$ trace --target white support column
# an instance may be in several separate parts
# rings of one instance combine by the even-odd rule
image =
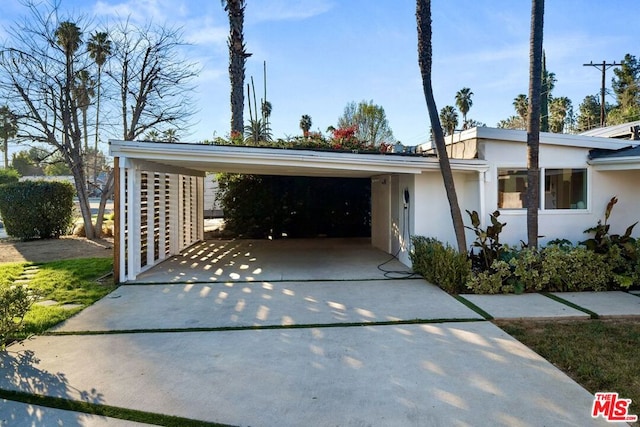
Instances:
[[[166,173],[160,173],[158,190],[159,196],[159,210],[158,214],[159,218],[158,242],[159,240],[158,249],[158,260],[164,260],[166,257],[166,247],[165,243],[167,226],[166,221],[166,210],[168,205],[168,201],[166,195],[166,184],[165,186],[166,177]]]
[[[155,232],[155,172],[149,170],[147,173],[147,247],[147,258],[146,262],[147,268],[155,264],[155,243],[154,245]]]
[[[489,174],[485,171],[480,171],[479,174],[479,214],[481,223],[481,227],[486,227],[486,223],[485,223],[487,215],[486,208],[486,184],[490,181]]]
[[[186,175],[184,178],[185,186],[184,191],[183,208],[184,226],[183,230],[184,234],[184,241],[182,249],[184,249],[192,244],[192,211],[191,207],[192,197],[191,198],[192,190],[192,181],[191,176]]]
[[[185,217],[184,213],[185,205],[185,194],[184,177],[180,173],[178,181],[178,207],[177,211],[179,215],[178,219],[179,251],[185,248]]]
[[[170,222],[170,254],[175,255],[179,253],[180,249],[182,236],[181,231],[181,213],[180,206],[181,206],[180,197],[181,191],[180,174],[170,174],[170,191],[169,200]]]
[[[129,280],[134,280],[140,268],[140,216],[139,212],[140,196],[140,172],[134,165],[129,164],[127,179],[127,222],[128,226],[127,263],[128,267],[127,275]]]
[[[197,211],[197,220],[198,229],[197,240],[204,240],[204,181],[205,177],[196,177],[197,183],[197,198],[198,202]]]
[[[195,243],[198,239],[199,231],[198,216],[197,212],[198,206],[198,182],[197,177],[193,176],[189,176],[190,188],[190,201],[189,206],[190,226],[190,234],[189,245]]]
[[[120,185],[119,194],[119,209],[120,227],[119,231],[120,235],[119,256],[119,280],[121,284],[127,281],[127,249],[130,244],[128,237],[130,236],[129,227],[129,223],[126,214],[127,205],[128,201],[126,197],[127,192],[124,187],[126,180],[127,170],[128,172],[126,158],[120,157],[119,160],[119,181]]]

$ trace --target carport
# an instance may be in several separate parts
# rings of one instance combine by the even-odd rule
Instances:
[[[405,263],[408,234],[401,230],[415,230],[413,197],[415,177],[428,172],[440,174],[437,158],[429,157],[304,150],[174,143],[110,140],[110,155],[114,157],[115,188],[114,273],[119,282],[133,281],[143,272],[204,239],[204,179],[207,172],[221,172],[274,175],[325,177],[372,178],[371,227],[371,245],[390,254],[405,252]],[[474,161],[452,162],[453,168],[464,173],[480,171]]]

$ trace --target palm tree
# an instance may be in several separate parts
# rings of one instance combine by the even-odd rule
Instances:
[[[446,148],[443,131],[439,119],[434,97],[431,79],[432,49],[431,38],[432,34],[431,17],[431,0],[416,0],[416,14],[418,34],[418,57],[423,85],[423,89],[430,119],[444,185],[448,200],[459,252],[467,253],[465,230],[456,192],[455,185]]]
[[[69,21],[65,21],[60,23],[55,32],[55,36],[58,44],[63,50],[67,58],[71,57],[79,48],[82,43],[82,32],[78,26],[74,23]]]
[[[303,132],[304,138],[308,137],[310,128],[311,128],[312,124],[312,120],[310,116],[305,114],[301,116],[300,123],[299,125]]]
[[[523,123],[526,123],[527,117],[528,103],[528,99],[527,95],[523,94],[519,94],[514,100],[513,105],[519,117],[522,119]]]
[[[563,133],[565,124],[567,122],[570,126],[573,116],[573,110],[571,100],[565,97],[552,98],[549,106],[550,116],[550,131],[556,133]]]
[[[74,23],[69,21],[65,21],[60,23],[55,32],[55,36],[57,40],[57,44],[61,47],[65,55],[66,77],[66,82],[64,88],[64,98],[70,102],[72,99],[72,89],[74,85],[73,60],[73,56],[80,46],[82,42],[82,32],[78,26]],[[65,121],[63,117],[63,123],[64,137],[68,139],[71,128],[71,118],[67,117]]]
[[[541,77],[542,81],[541,86],[541,100],[540,104],[541,112],[541,132],[549,132],[549,105],[552,99],[551,93],[557,80],[554,73],[548,72],[546,66],[546,56],[543,49],[542,58],[542,73]]]
[[[107,58],[111,53],[111,43],[106,32],[95,32],[90,38],[87,44],[87,49],[91,58],[92,58],[98,67],[97,78],[97,91],[96,110],[95,131],[94,150],[96,154],[98,152],[99,132],[99,121],[101,92],[101,78],[102,68],[105,63]],[[97,181],[97,155],[94,160],[94,182]]]
[[[528,165],[526,198],[527,206],[527,229],[528,247],[534,249],[538,247],[538,220],[539,198],[539,151],[542,78],[542,57],[544,10],[544,0],[532,0],[531,17],[530,52],[529,92],[527,136]]]
[[[55,32],[56,41],[64,53],[65,57],[66,79],[61,98],[62,110],[63,145],[67,151],[63,154],[70,159],[78,198],[85,228],[85,234],[88,239],[93,239],[95,235],[88,198],[88,192],[81,149],[81,135],[77,112],[78,107],[75,103],[72,94],[72,89],[74,85],[73,58],[82,43],[82,31],[74,22],[65,21],[60,23]]]
[[[463,129],[467,129],[468,124],[467,119],[467,114],[473,104],[472,97],[473,93],[470,88],[464,87],[456,93],[455,99],[456,105],[462,114],[463,122]]]
[[[272,104],[268,101],[264,101],[263,99],[261,106],[262,117],[264,121],[268,124],[268,122],[272,112]]]
[[[171,128],[166,130],[165,130],[162,135],[164,136],[162,138],[164,142],[168,142],[173,143],[178,141],[179,139],[176,129]]]
[[[453,106],[445,106],[440,113],[440,120],[444,129],[451,136],[451,140],[453,144],[453,137],[455,130],[458,125],[458,116],[457,112]]]
[[[79,108],[82,114],[83,124],[84,148],[84,153],[88,152],[88,137],[87,114],[88,108],[91,102],[91,98],[95,95],[94,87],[95,83],[86,70],[82,70],[76,73],[76,83],[73,88],[73,92],[77,107]]]
[[[8,167],[8,141],[16,136],[18,128],[17,118],[7,105],[0,107],[0,137],[3,142],[4,162],[4,168],[7,169]]]
[[[222,0],[224,10],[228,12],[230,30],[230,34],[228,39],[229,55],[229,72],[231,87],[231,133],[236,132],[242,134],[244,129],[243,113],[244,107],[244,89],[245,67],[246,58],[252,55],[246,52],[243,29],[245,4],[245,0]]]
[[[149,130],[144,137],[146,141],[149,141],[156,142],[160,140],[160,133],[155,130]]]

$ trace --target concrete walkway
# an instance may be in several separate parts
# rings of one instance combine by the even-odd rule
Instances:
[[[295,251],[295,240],[281,245],[269,243],[267,251],[239,246],[214,263],[208,254],[217,249],[209,244],[199,260],[189,255],[169,261],[168,265],[179,265],[185,258],[224,270],[217,280],[200,281],[213,267],[199,271],[189,263],[186,283],[178,283],[179,269],[169,272],[166,265],[148,272],[144,284],[125,285],[54,330],[58,335],[37,337],[9,348],[10,352],[0,355],[0,388],[239,426],[571,426],[610,425],[590,417],[593,396],[552,365],[468,307],[422,279],[387,280],[377,266],[389,257],[363,243],[327,241],[314,244],[303,240],[298,247],[313,253],[304,267],[302,250]],[[125,426],[136,425],[118,420],[3,401],[0,407],[0,426]],[[562,304],[538,294],[501,302],[502,295],[479,300],[472,296],[464,296],[498,318],[498,310],[507,305],[519,306],[511,316],[532,317],[536,306],[554,317],[587,315],[579,310],[562,310]],[[601,301],[623,297],[633,315],[639,296],[603,293]],[[585,304],[597,312],[601,303],[565,296],[576,304]],[[248,262],[229,263],[241,256],[261,269],[241,268]],[[169,274],[176,279],[158,284],[157,277]],[[331,244],[341,256],[325,253]],[[318,254],[324,253],[321,269],[316,267]],[[402,270],[402,265],[391,265],[393,270]],[[359,279],[335,281],[336,277]]]

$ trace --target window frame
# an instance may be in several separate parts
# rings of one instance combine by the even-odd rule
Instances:
[[[586,165],[585,167],[571,167],[567,166],[557,167],[541,167],[539,181],[539,211],[548,214],[554,214],[559,213],[563,214],[572,213],[579,214],[590,213],[591,209],[592,191],[592,175],[590,166]],[[586,201],[584,208],[551,208],[547,209],[545,205],[545,193],[546,171],[549,170],[583,170],[585,174],[586,187],[585,191]],[[496,197],[496,209],[505,213],[526,213],[527,207],[516,208],[502,207],[499,204],[500,198],[499,183],[501,171],[527,171],[526,167],[518,166],[510,166],[497,166],[495,175],[496,179],[495,193]]]

